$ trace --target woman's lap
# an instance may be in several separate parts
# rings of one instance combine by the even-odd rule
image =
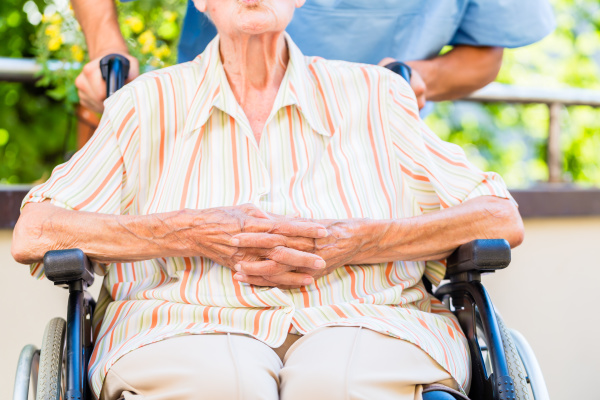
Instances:
[[[235,399],[248,398],[247,393],[260,390],[261,396],[250,398],[277,399],[278,387],[277,373],[283,364],[273,350],[261,342],[245,336],[230,334],[211,334],[176,337],[142,347],[124,356],[115,363],[107,374],[101,396],[102,400],[114,400],[119,398],[124,391],[125,399],[157,400],[226,399]]]
[[[273,349],[250,337],[232,334],[217,334],[176,337],[137,349],[121,358],[108,372],[102,393],[102,400],[116,400],[123,394],[126,400],[143,400],[240,399],[280,399],[285,400],[308,399],[381,399],[412,400],[421,399],[422,385],[436,382],[455,387],[450,375],[424,352],[410,343],[368,330],[355,327],[333,327],[320,329],[297,340],[288,350],[284,358],[285,366]]]

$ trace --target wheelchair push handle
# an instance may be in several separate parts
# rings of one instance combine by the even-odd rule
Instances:
[[[100,67],[103,79],[106,81],[106,89],[107,97],[109,97],[122,87],[123,87],[129,73],[130,64],[128,59],[119,54],[110,54],[100,59]]]
[[[394,61],[384,66],[386,68],[394,72],[399,75],[403,78],[410,84],[410,82],[412,75],[412,70],[409,65],[403,62],[398,61]]]

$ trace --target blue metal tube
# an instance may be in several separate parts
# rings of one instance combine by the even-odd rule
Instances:
[[[70,287],[67,315],[66,360],[66,399],[78,400],[82,399],[82,392],[85,374],[84,369],[85,363],[83,359],[82,344],[84,301],[84,293],[82,290],[81,285],[72,285],[75,286],[81,286],[77,288]]]

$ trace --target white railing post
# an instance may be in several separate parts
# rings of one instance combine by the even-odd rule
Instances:
[[[562,182],[562,156],[560,140],[560,115],[563,108],[562,104],[558,102],[553,102],[548,105],[549,109],[549,125],[547,147],[547,162],[549,174],[548,179],[548,183],[558,183]]]

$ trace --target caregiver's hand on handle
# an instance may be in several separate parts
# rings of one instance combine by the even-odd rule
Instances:
[[[106,83],[102,76],[100,65],[101,60],[106,56],[110,54],[119,54],[126,58],[129,62],[129,73],[125,83],[130,82],[139,75],[139,64],[137,59],[127,53],[126,51],[108,50],[92,60],[83,67],[82,71],[75,80],[76,87],[77,87],[81,105],[89,109],[98,113],[102,113],[104,109],[103,103],[107,96]]]

